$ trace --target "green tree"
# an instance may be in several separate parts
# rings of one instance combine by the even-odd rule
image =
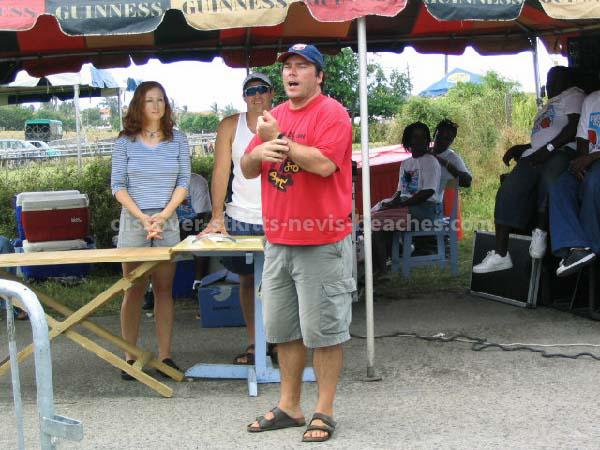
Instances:
[[[184,113],[181,118],[180,121],[179,126],[181,130],[188,133],[193,132],[193,128],[194,114],[188,113]]]
[[[47,104],[44,104],[40,109],[35,112],[33,118],[38,119],[51,119],[58,120],[62,121],[63,125],[63,130],[68,131],[75,131],[75,114],[70,115],[66,115],[58,111],[55,111],[47,107]]]
[[[33,117],[33,112],[28,108],[23,107],[19,105],[14,106],[6,106],[0,107],[0,128],[3,128],[7,130],[24,130],[24,122]]]
[[[179,124],[182,131],[189,133],[215,132],[220,122],[219,116],[213,113],[206,115],[188,113],[183,114]]]
[[[74,101],[72,100],[62,101],[58,106],[58,112],[64,116],[70,116],[74,117],[75,113],[75,108]]]
[[[412,89],[412,85],[408,75],[395,69],[393,70],[388,78],[380,66],[374,65],[372,68],[373,72],[370,77],[370,82],[368,87],[369,109],[369,118],[378,117],[390,118],[399,112],[406,101]]]
[[[326,76],[323,90],[325,94],[334,98],[346,107],[352,118],[359,114],[359,68],[358,55],[352,52],[351,48],[345,48],[335,55],[324,55]],[[371,121],[376,117],[392,117],[398,112],[412,90],[409,76],[396,70],[391,73],[389,79],[379,63],[372,63],[367,66],[369,89],[369,116]],[[282,81],[281,70],[281,64],[277,63],[270,66],[259,68],[254,68],[253,71],[263,72],[271,78],[275,88],[275,104],[285,101],[286,97]]]
[[[221,110],[222,115],[225,117],[232,115],[239,112],[231,103]]]
[[[216,132],[217,129],[220,122],[220,117],[216,114],[212,113],[207,115],[197,115],[194,119],[194,124],[195,132],[201,133],[210,132]]]
[[[119,130],[120,120],[118,106],[118,101],[117,97],[106,97],[101,101],[100,106],[108,108],[110,112],[110,124],[113,130]]]
[[[85,126],[91,127],[95,127],[102,126],[104,123],[99,109],[95,108],[90,108],[81,111],[82,121]]]

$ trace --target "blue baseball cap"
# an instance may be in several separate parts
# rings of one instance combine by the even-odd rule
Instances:
[[[291,46],[288,51],[281,54],[279,56],[277,59],[278,62],[283,62],[290,56],[295,54],[301,56],[307,60],[315,65],[318,69],[322,70],[324,65],[324,61],[323,56],[320,52],[314,45],[298,43]]]

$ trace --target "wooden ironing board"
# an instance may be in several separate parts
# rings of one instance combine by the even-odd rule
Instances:
[[[33,288],[41,303],[63,315],[64,319],[60,321],[46,315],[51,329],[49,334],[50,340],[62,334],[114,366],[124,371],[165,397],[171,397],[174,390],[142,370],[146,366],[157,369],[177,381],[181,381],[185,374],[164,364],[150,353],[130,344],[87,318],[93,312],[140,281],[160,264],[175,259],[177,255],[190,254],[207,256],[238,255],[245,256],[249,262],[255,260],[255,285],[258,290],[262,274],[263,252],[263,242],[261,238],[236,236],[236,242],[215,242],[208,240],[195,241],[192,236],[173,247],[102,249],[6,254],[0,255],[0,268],[38,265],[121,262],[142,262],[136,269],[75,311]],[[250,395],[257,396],[257,383],[279,382],[279,371],[270,366],[270,362],[266,360],[266,344],[262,320],[261,306],[257,290],[255,299],[256,359],[256,366],[243,366],[198,364],[188,370],[185,375],[212,378],[247,378]],[[130,366],[120,357],[73,329],[77,323],[97,336],[136,356],[136,363]],[[34,351],[31,344],[19,352],[19,362]],[[21,282],[25,281],[0,269],[0,277]],[[9,369],[10,363],[6,362],[0,366],[0,376]],[[312,369],[306,369],[305,380],[314,380]]]

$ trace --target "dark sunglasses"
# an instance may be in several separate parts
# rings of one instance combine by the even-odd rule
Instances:
[[[259,94],[263,94],[267,93],[270,89],[270,87],[266,85],[258,85],[260,86],[255,86],[247,88],[244,91],[244,95],[248,97],[254,96],[258,93]]]

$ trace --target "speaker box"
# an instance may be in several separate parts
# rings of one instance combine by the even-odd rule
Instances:
[[[532,236],[510,234],[508,248],[513,264],[511,269],[479,274],[471,272],[470,290],[472,294],[486,298],[518,306],[535,308],[541,268],[541,260],[533,260],[529,254],[529,248]],[[476,231],[474,240],[472,265],[479,264],[485,257],[487,252],[495,248],[495,233],[490,232]]]

